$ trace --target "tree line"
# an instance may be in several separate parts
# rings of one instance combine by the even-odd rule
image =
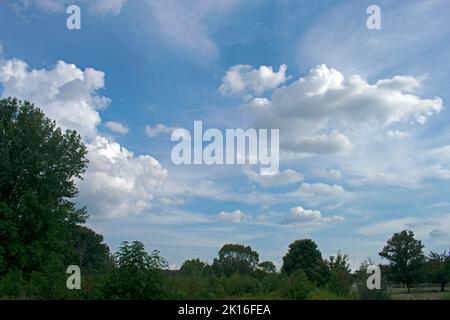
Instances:
[[[403,283],[408,289],[421,282],[437,283],[443,292],[450,279],[450,260],[446,252],[440,253],[432,252],[425,257],[423,242],[414,238],[413,231],[405,230],[394,234],[378,254],[389,263],[382,265],[383,283],[381,290],[368,290],[366,286],[367,269],[371,261],[365,261],[354,273],[350,269],[347,255],[340,252],[325,260],[315,242],[310,239],[297,240],[290,244],[281,268],[278,272],[272,261],[260,261],[258,252],[248,246],[237,244],[224,244],[211,264],[195,259],[185,261],[179,270],[168,270],[168,263],[157,250],[148,252],[140,241],[123,242],[116,253],[112,254],[101,235],[85,226],[88,216],[86,208],[77,208],[73,200],[78,194],[74,179],[82,179],[88,165],[87,151],[78,133],[72,130],[63,131],[30,102],[9,98],[0,101],[0,298],[75,299],[214,299],[237,298],[270,299],[385,299],[389,297],[388,283]],[[67,290],[65,269],[70,265],[78,265],[82,271],[82,290]]]

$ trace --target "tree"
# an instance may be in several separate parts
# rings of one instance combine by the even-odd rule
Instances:
[[[339,252],[338,252],[336,256],[331,256],[327,264],[330,271],[330,275],[329,290],[333,293],[340,296],[344,296],[350,293],[352,283],[351,272],[348,261],[348,256]]]
[[[289,276],[286,280],[286,282],[282,290],[286,298],[291,299],[304,300],[308,298],[315,288],[313,284],[310,281],[305,273],[302,269],[298,269],[291,274]]]
[[[432,283],[439,283],[441,291],[445,291],[445,287],[448,282],[450,282],[450,257],[448,256],[446,250],[442,253],[430,252],[427,263],[427,273]]]
[[[264,272],[269,273],[274,273],[276,272],[276,268],[275,264],[271,261],[263,261],[258,264],[258,269]]]
[[[98,270],[99,271],[107,270],[111,267],[112,261],[110,254],[109,248],[103,241],[103,236],[84,226],[76,225],[73,229],[72,235],[73,237],[74,263],[75,263],[82,268]]]
[[[416,240],[412,231],[408,230],[404,230],[399,233],[395,233],[387,242],[387,244],[379,254],[383,258],[387,259],[389,262],[390,272],[393,280],[398,282],[405,283],[409,293],[412,284],[416,282],[421,278],[425,261],[425,257],[423,251],[424,246],[420,240]]]
[[[106,282],[104,290],[106,298],[119,299],[160,299],[165,297],[166,291],[163,279],[160,272],[163,269],[167,268],[167,261],[160,255],[159,251],[155,250],[150,254],[147,253],[143,244],[139,241],[135,241],[131,243],[124,241],[116,254],[116,267],[111,273],[109,278]]]
[[[182,265],[180,269],[180,273],[185,276],[202,276],[207,271],[208,267],[207,263],[204,262],[199,259],[193,259],[189,260],[186,260]]]
[[[226,244],[219,250],[218,254],[218,258],[214,259],[213,268],[218,274],[222,274],[226,276],[230,276],[234,273],[249,274],[255,271],[259,261],[259,255],[255,250],[254,252],[250,246],[245,246],[237,244]]]
[[[55,267],[59,269],[68,250],[67,245],[70,241],[70,230],[76,224],[85,222],[87,216],[84,209],[76,209],[75,205],[70,199],[77,195],[75,178],[81,179],[87,165],[86,149],[77,133],[71,130],[63,132],[37,108],[31,103],[11,98],[0,100],[0,212],[0,276],[12,270],[21,270],[25,273],[44,270],[49,261],[56,262]]]
[[[297,240],[290,244],[288,252],[283,258],[283,265],[281,271],[289,275],[300,269],[304,271],[310,281],[319,286],[321,286],[327,283],[329,279],[329,271],[315,242],[310,239],[305,239],[301,240]]]

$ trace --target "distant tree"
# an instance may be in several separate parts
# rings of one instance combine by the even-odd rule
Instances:
[[[349,267],[348,256],[339,252],[338,252],[336,256],[331,256],[327,264],[329,268],[330,272],[329,290],[333,293],[340,296],[344,296],[349,294],[351,289],[352,281],[351,271]]]
[[[103,241],[103,236],[84,226],[76,225],[73,229],[73,239],[74,261],[80,268],[93,269],[99,271],[108,270],[112,264],[112,258],[110,254],[109,248]]]
[[[329,280],[329,271],[315,242],[310,239],[305,239],[303,240],[297,240],[290,244],[288,252],[283,258],[283,265],[281,271],[289,275],[300,269],[304,271],[309,280],[319,286],[325,285]]]
[[[424,246],[420,240],[416,240],[412,231],[408,230],[404,230],[399,233],[395,233],[387,242],[387,244],[379,254],[382,257],[388,260],[392,279],[401,283],[405,283],[409,292],[412,285],[418,281],[423,276],[423,268],[425,261],[425,257],[423,251]]]
[[[255,251],[249,246],[245,246],[237,244],[226,244],[219,250],[218,254],[218,258],[214,259],[213,268],[216,273],[225,275],[226,276],[230,276],[235,273],[245,274],[249,274],[255,271],[259,261],[259,254]]]
[[[189,260],[186,260],[182,265],[179,271],[182,275],[187,276],[202,276],[207,271],[208,267],[207,263],[204,262],[199,259],[193,259]]]
[[[20,270],[27,274],[44,270],[49,263],[57,269],[61,268],[70,242],[70,230],[76,224],[85,222],[87,216],[84,209],[76,209],[75,204],[70,199],[77,195],[75,180],[84,173],[87,165],[86,150],[79,135],[74,131],[68,130],[64,132],[31,103],[10,98],[0,100],[0,268],[0,276],[12,270]]]
[[[448,256],[446,250],[442,253],[430,252],[427,263],[427,267],[426,269],[430,280],[434,283],[439,283],[441,291],[445,291],[445,287],[448,282],[450,282],[450,257]]]
[[[276,272],[276,268],[275,264],[271,261],[263,261],[258,264],[258,269],[267,273],[274,273]]]
[[[116,254],[116,268],[111,272],[109,277],[106,282],[104,290],[106,298],[113,299],[160,299],[166,296],[166,291],[165,284],[161,275],[161,270],[167,268],[167,261],[161,257],[159,251],[155,250],[150,254],[147,253],[143,244],[139,241],[135,241],[131,243],[124,241]]]

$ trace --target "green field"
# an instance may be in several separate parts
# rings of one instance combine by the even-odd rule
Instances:
[[[394,300],[450,300],[450,291],[441,292],[438,287],[422,287],[418,288],[412,288],[409,294],[406,288],[392,288],[392,292],[391,299]]]

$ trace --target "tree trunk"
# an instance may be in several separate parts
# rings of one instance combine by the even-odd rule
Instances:
[[[408,293],[410,293],[410,284],[408,283],[406,284],[407,286]]]
[[[441,292],[444,292],[445,290],[445,284],[447,283],[441,283]]]

